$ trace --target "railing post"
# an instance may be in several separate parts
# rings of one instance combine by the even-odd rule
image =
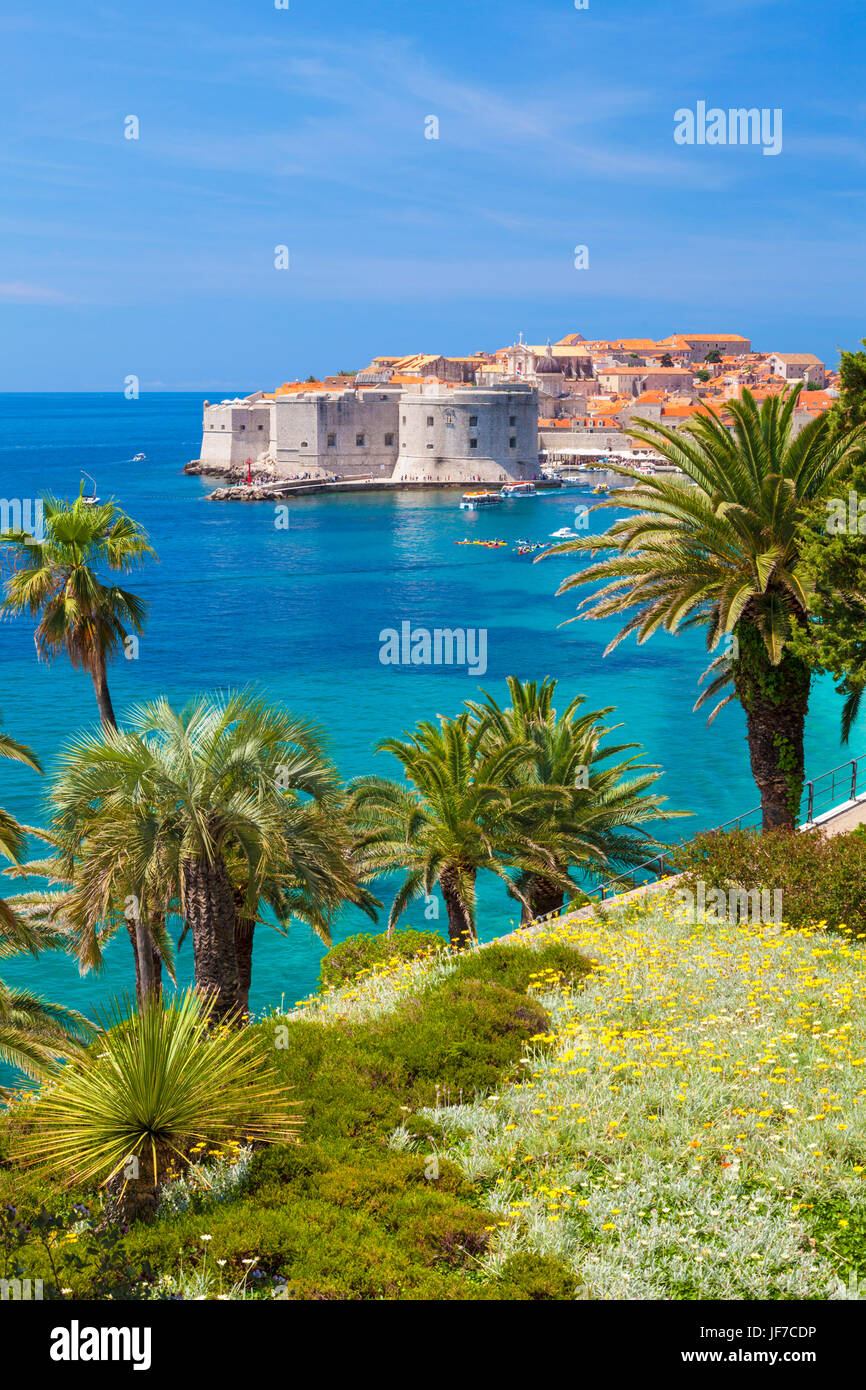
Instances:
[[[851,800],[856,799],[857,773],[857,760],[853,758],[851,766],[852,767],[851,788]]]
[[[807,823],[811,823],[813,816],[814,782],[810,780],[807,785],[808,789],[808,794],[807,815],[806,819]]]

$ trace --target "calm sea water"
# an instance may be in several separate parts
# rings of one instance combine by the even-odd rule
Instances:
[[[113,497],[148,529],[160,559],[129,582],[149,602],[149,618],[138,661],[119,660],[109,674],[116,712],[161,693],[179,705],[199,692],[254,683],[270,697],[320,721],[346,778],[373,770],[394,775],[397,766],[374,750],[378,739],[410,729],[421,718],[453,713],[481,686],[502,698],[506,675],[559,678],[561,703],[581,692],[591,709],[614,704],[624,737],[642,744],[648,761],[661,765],[669,804],[693,813],[676,830],[685,834],[725,820],[755,805],[740,710],[729,706],[707,730],[704,714],[691,712],[706,657],[700,635],[658,636],[640,649],[632,641],[601,658],[615,624],[564,623],[577,600],[554,597],[558,582],[576,566],[568,557],[533,564],[506,551],[454,545],[462,537],[544,538],[573,521],[575,506],[590,499],[588,489],[511,502],[484,514],[460,513],[456,493],[303,498],[291,503],[289,529],[276,530],[274,504],[208,504],[208,481],[181,475],[182,465],[200,452],[202,395],[144,395],[136,402],[107,395],[0,395],[0,494],[4,497],[74,496],[84,469],[94,476],[100,497]],[[49,771],[63,740],[96,721],[91,681],[60,659],[53,666],[37,662],[29,622],[0,623],[0,707],[5,731],[34,748]],[[464,669],[382,666],[378,633],[407,620],[424,627],[487,628],[489,666],[484,677],[469,677]],[[120,938],[108,949],[104,973],[80,978],[71,962],[57,955],[3,962],[3,977],[86,1011],[132,982],[131,948]],[[251,1005],[257,1010],[306,995],[314,987],[324,947],[306,927],[296,926],[287,938],[265,930],[257,932]],[[825,681],[814,692],[807,736],[807,769],[814,775],[845,759],[838,740],[838,699]],[[0,767],[0,803],[31,825],[42,817],[47,780],[7,762]],[[486,940],[507,930],[517,914],[497,879],[481,875],[480,934]],[[371,926],[354,911],[341,922],[335,939]],[[180,980],[191,978],[190,941],[180,951]],[[427,927],[422,906],[406,914],[405,925]],[[593,515],[593,529],[605,529],[613,513]],[[862,751],[863,735],[852,739],[852,752]]]

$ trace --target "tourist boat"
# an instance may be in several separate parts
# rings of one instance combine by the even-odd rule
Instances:
[[[139,453],[134,456],[133,457],[132,461],[137,462],[141,461],[145,461],[146,457],[145,453]]]
[[[501,501],[500,493],[479,491],[464,494],[460,504],[460,509],[473,511],[497,504]]]
[[[576,537],[577,533],[568,527],[564,527],[551,534],[552,538],[557,539],[567,539]]]
[[[503,486],[500,492],[500,496],[504,499],[509,499],[532,496],[536,495],[537,490],[534,482],[529,481],[511,484]]]
[[[598,495],[607,496],[610,490],[608,486],[604,484],[595,486],[592,490],[593,495]]]

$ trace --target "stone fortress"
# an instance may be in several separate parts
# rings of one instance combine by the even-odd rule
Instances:
[[[246,466],[276,478],[323,477],[494,482],[534,477],[538,470],[538,392],[527,384],[481,388],[435,381],[398,388],[307,389],[205,405],[201,465],[219,471]]]
[[[756,394],[784,390],[799,379],[813,391],[797,416],[829,406],[833,386],[822,363],[811,354],[756,353],[741,334],[674,334],[664,339],[587,340],[577,333],[545,346],[517,342],[496,352],[461,357],[421,354],[377,357],[358,373],[285,384],[275,390],[204,405],[202,456],[188,465],[190,471],[272,479],[369,479],[374,481],[495,484],[538,477],[542,459],[566,460],[627,447],[633,442],[624,432],[635,417],[651,418],[677,429],[708,407],[721,409],[746,386]]]

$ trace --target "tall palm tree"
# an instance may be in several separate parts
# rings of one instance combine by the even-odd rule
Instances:
[[[794,437],[793,416],[800,388],[784,398],[768,397],[760,407],[748,391],[726,405],[730,428],[711,409],[679,432],[644,420],[628,433],[651,447],[682,471],[683,477],[644,476],[619,466],[616,471],[636,481],[635,487],[618,489],[599,505],[629,512],[602,535],[566,542],[547,553],[608,552],[608,557],[564,581],[559,593],[604,581],[580,606],[580,617],[598,619],[634,611],[607,651],[633,632],[641,643],[660,627],[670,632],[699,625],[706,627],[708,651],[715,652],[724,638],[735,639],[709,666],[714,678],[694,708],[732,686],[710,717],[732,698],[739,700],[745,712],[752,774],[760,791],[764,829],[793,826],[799,810],[804,772],[803,733],[810,686],[810,665],[791,648],[806,629],[809,599],[802,555],[801,520],[806,509],[837,493],[849,469],[866,452],[866,426],[834,439],[826,415],[815,419]]]
[[[389,933],[411,902],[438,884],[445,902],[450,943],[460,949],[476,938],[475,880],[480,868],[496,873],[520,898],[521,886],[509,877],[508,866],[543,871],[565,888],[571,885],[544,841],[544,808],[564,795],[558,789],[508,780],[519,763],[527,758],[531,750],[514,742],[504,747],[485,747],[485,727],[472,723],[468,711],[452,720],[440,716],[439,727],[425,720],[407,740],[385,739],[376,750],[392,754],[401,763],[410,787],[378,777],[361,778],[352,787],[358,834],[358,859],[369,875],[407,870],[389,915]]]
[[[615,727],[604,724],[613,707],[580,713],[586,697],[576,695],[559,715],[553,704],[558,681],[551,678],[523,683],[515,676],[507,678],[512,705],[504,709],[486,691],[484,702],[467,701],[473,719],[483,729],[484,745],[492,750],[514,746],[529,750],[509,774],[509,782],[516,786],[536,784],[561,789],[562,798],[551,802],[542,812],[546,820],[544,838],[554,854],[559,872],[557,879],[531,869],[520,874],[524,922],[562,908],[565,897],[563,882],[575,868],[585,873],[640,864],[657,841],[644,827],[647,821],[668,819],[686,813],[663,810],[666,798],[648,792],[662,774],[631,757],[605,766],[601,765],[641,745],[634,743],[605,746],[602,741]],[[538,832],[538,809],[533,807],[526,833]]]
[[[338,900],[372,904],[348,858],[348,832],[341,827],[336,771],[323,750],[318,729],[312,724],[246,693],[198,699],[178,714],[162,699],[134,710],[124,731],[106,729],[79,737],[65,752],[52,794],[55,808],[52,830],[66,853],[66,873],[76,889],[73,917],[79,940],[79,960],[86,966],[98,962],[104,920],[132,895],[136,910],[151,939],[176,908],[192,934],[196,984],[214,999],[213,1018],[219,1021],[246,1008],[254,928],[261,901],[326,929],[328,917]],[[325,822],[333,807],[336,829],[329,836]]]
[[[77,1011],[47,1001],[31,991],[12,987],[0,980],[0,1059],[37,1079],[55,1072],[58,1059],[69,1058],[94,1036],[94,1029]],[[14,911],[6,899],[0,899],[0,959],[28,950],[35,956],[42,950],[65,945],[64,934],[53,927],[30,921]],[[25,841],[26,829],[6,811],[0,808],[0,853],[16,866],[20,863]],[[0,757],[20,762],[40,773],[40,764],[33,751],[0,732]]]
[[[102,724],[116,726],[107,680],[107,665],[129,635],[142,633],[146,606],[138,596],[99,576],[102,569],[127,574],[154,553],[142,528],[113,504],[86,505],[81,494],[72,504],[49,497],[43,503],[44,539],[23,531],[5,531],[0,540],[13,554],[0,611],[8,615],[28,613],[38,619],[34,635],[38,656],[49,661],[64,650],[73,666],[83,668],[92,678]]]

